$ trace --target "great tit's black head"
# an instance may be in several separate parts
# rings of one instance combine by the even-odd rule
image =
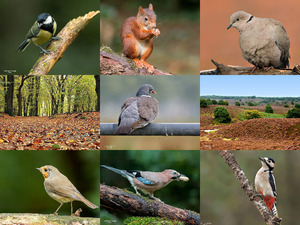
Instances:
[[[53,17],[49,14],[47,13],[44,13],[40,14],[37,18],[37,22],[39,27],[42,29],[50,32],[53,33],[53,26],[54,22],[55,22]]]

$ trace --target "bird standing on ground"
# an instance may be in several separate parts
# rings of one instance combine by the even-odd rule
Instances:
[[[61,173],[58,169],[53,166],[49,165],[46,165],[36,169],[40,171],[42,174],[45,180],[44,181],[44,186],[46,191],[49,196],[60,203],[60,205],[54,213],[54,215],[57,215],[57,213],[60,208],[64,203],[71,202],[71,215],[73,215],[73,211],[72,202],[76,200],[76,201],[80,201],[87,205],[89,207],[93,209],[97,208],[99,207],[95,205],[89,201],[85,198],[83,196],[69,180],[68,178]]]
[[[151,93],[156,94],[152,85],[148,84],[143,84],[138,90],[135,97],[131,97],[126,99],[123,104],[121,108],[121,112],[118,121],[118,127],[115,132],[115,134],[129,134],[136,129],[145,127],[150,123],[157,117],[159,108],[157,99],[150,96]]]
[[[243,11],[239,11],[232,14],[230,18],[230,25],[226,28],[228,29],[232,27],[236,28],[240,32],[239,42],[242,53],[243,58],[255,66],[254,69],[259,68],[276,68],[283,69],[289,66],[289,60],[290,56],[289,51],[290,45],[290,41],[285,29],[280,22],[270,18],[259,18],[252,15]]]
[[[101,165],[101,166],[121,175],[124,177],[128,179],[132,186],[135,190],[137,195],[141,195],[140,194],[137,189],[138,189],[149,195],[152,198],[158,201],[162,201],[159,199],[154,197],[154,191],[158,190],[168,185],[170,182],[175,180],[180,181],[187,181],[190,179],[189,178],[182,174],[174,170],[168,169],[161,172],[137,171],[139,170],[120,170],[109,166],[103,165]]]
[[[276,202],[277,194],[275,180],[273,173],[273,170],[275,166],[275,162],[273,159],[266,157],[263,158],[259,157],[260,161],[261,159],[262,166],[258,171],[255,177],[255,187],[256,191],[260,194],[267,206],[272,212],[273,214],[274,215],[278,217],[278,214],[276,206]]]
[[[41,48],[41,49],[44,53],[48,54],[51,53],[40,46],[40,45],[46,42],[51,39],[56,40],[61,39],[58,37],[53,37],[55,34],[57,28],[57,24],[53,17],[47,13],[41,13],[37,18],[37,20],[33,25],[28,32],[26,36],[26,38],[20,45],[17,49],[18,52],[23,51],[25,50],[28,45],[29,45],[31,41],[33,43],[37,46]]]

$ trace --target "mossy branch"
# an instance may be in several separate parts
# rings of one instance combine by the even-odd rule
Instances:
[[[85,15],[72,20],[68,22],[65,26],[59,33],[59,34],[56,36],[62,38],[58,40],[53,40],[47,48],[50,52],[50,54],[43,54],[37,61],[29,73],[29,75],[47,75],[60,58],[62,58],[64,53],[68,47],[76,38],[82,30],[86,27],[93,17],[95,17],[101,11],[91,11]]]
[[[231,152],[227,150],[219,151],[221,156],[232,170],[233,173],[236,178],[240,184],[241,187],[244,191],[246,195],[248,195],[249,199],[255,206],[265,221],[268,225],[280,225],[282,219],[275,216],[273,216],[272,211],[269,210],[262,199],[259,195],[252,187],[248,179],[243,171],[239,165],[235,157]]]
[[[30,225],[34,224],[36,225],[43,224],[59,225],[72,224],[81,225],[85,224],[94,225],[99,225],[100,223],[100,219],[98,218],[79,217],[71,216],[60,216],[40,214],[18,213],[4,213],[0,214],[0,224],[15,224]]]
[[[128,191],[123,190],[115,187],[112,187],[102,184],[100,186],[100,205],[110,211],[121,211],[128,214],[135,216],[143,216],[158,217],[167,218],[173,220],[181,221],[187,224],[193,225],[194,224],[200,224],[200,214],[187,210],[174,207],[166,204],[162,202],[156,201],[148,198],[142,197]]]
[[[171,75],[173,74],[163,71],[159,70],[155,68],[153,74],[149,73],[146,68],[139,69],[134,62],[134,61],[121,55],[114,52],[111,48],[105,46],[100,48],[100,75]]]
[[[262,69],[256,69],[252,72],[253,67],[247,67],[237,66],[225,65],[221,63],[219,63],[211,59],[212,63],[216,66],[216,69],[206,70],[200,71],[200,75],[296,75],[300,74],[300,65],[296,65],[293,69],[272,69],[268,70]]]

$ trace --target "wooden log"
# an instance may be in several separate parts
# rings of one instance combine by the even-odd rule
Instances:
[[[56,216],[52,214],[41,214],[19,213],[3,213],[1,214],[0,215],[0,224],[15,224],[30,225],[34,224],[37,225],[41,224],[42,225],[46,224],[57,225],[73,224],[80,225],[88,224],[91,225],[99,225],[100,223],[100,219],[98,218],[79,217],[73,216]]]
[[[100,75],[171,75],[173,74],[154,68],[153,74],[149,73],[146,68],[139,69],[134,62],[134,61],[126,57],[116,53],[111,49],[108,47],[103,46],[100,50]]]
[[[174,207],[166,204],[162,202],[157,201],[144,197],[142,197],[128,191],[125,191],[115,187],[111,187],[101,183],[100,188],[100,206],[106,208],[111,211],[121,211],[128,214],[135,216],[143,216],[158,217],[167,218],[173,220],[181,221],[187,224],[193,225],[194,224],[200,224],[200,214],[187,210]]]
[[[226,65],[217,62],[212,59],[212,63],[216,66],[216,69],[206,70],[200,71],[200,75],[299,75],[300,73],[300,65],[296,65],[293,69],[271,69],[267,70],[263,69],[257,69],[253,70],[253,67],[246,67],[238,66]]]

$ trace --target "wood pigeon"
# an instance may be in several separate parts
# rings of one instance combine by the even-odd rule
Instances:
[[[103,165],[101,165],[101,166],[121,175],[126,178],[128,179],[132,186],[135,190],[137,195],[141,195],[140,194],[137,190],[138,189],[149,195],[152,199],[154,199],[158,201],[162,201],[159,199],[154,197],[153,192],[154,194],[154,191],[158,190],[166,186],[171,182],[175,180],[180,181],[189,181],[188,177],[174,170],[168,169],[161,172],[140,171],[136,170],[120,170],[109,166]]]
[[[138,90],[135,97],[131,97],[126,99],[123,104],[121,108],[121,112],[118,121],[118,127],[115,132],[115,134],[124,135],[129,134],[136,129],[145,127],[150,123],[157,117],[159,108],[158,104],[158,100],[150,96],[151,93],[156,94],[152,85],[144,84]]]

